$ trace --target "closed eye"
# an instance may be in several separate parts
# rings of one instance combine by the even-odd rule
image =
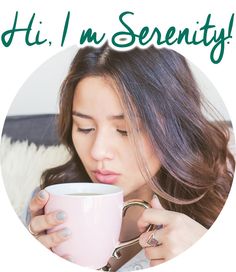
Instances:
[[[89,134],[90,132],[96,130],[93,128],[83,129],[78,127],[77,130],[78,132],[86,134]],[[127,136],[128,134],[128,132],[124,130],[117,129],[118,134],[119,133],[123,136]]]
[[[117,129],[117,133],[118,132],[123,136],[127,136],[128,134],[128,132],[124,130]]]
[[[93,128],[84,129],[80,128],[77,128],[77,131],[82,133],[87,134],[94,130]]]

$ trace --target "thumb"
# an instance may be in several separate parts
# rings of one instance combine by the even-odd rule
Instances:
[[[159,209],[164,210],[164,209],[161,204],[157,196],[155,194],[151,202],[151,206],[156,209]]]

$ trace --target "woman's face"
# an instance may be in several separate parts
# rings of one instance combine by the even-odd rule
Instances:
[[[73,115],[72,138],[76,150],[89,176],[94,183],[98,183],[113,184],[122,187],[125,196],[134,193],[143,187],[146,183],[138,165],[134,144],[130,141],[128,123],[126,120],[120,101],[116,92],[112,86],[107,80],[102,77],[87,77],[79,82],[76,88],[73,103]],[[145,135],[143,131],[138,131],[138,140],[142,147],[141,153],[146,163],[150,173],[154,176],[160,168],[160,163],[149,143],[146,139]]]

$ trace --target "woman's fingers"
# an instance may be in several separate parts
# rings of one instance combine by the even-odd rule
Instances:
[[[30,201],[29,208],[31,214],[31,218],[39,214],[41,214],[40,213],[46,204],[49,198],[49,193],[44,190],[42,190]]]
[[[165,229],[162,228],[162,229],[150,231],[151,232],[146,232],[141,235],[139,239],[139,242],[140,246],[144,248],[149,247],[156,247],[162,244],[165,236]]]
[[[154,266],[162,263],[166,261],[165,257],[166,253],[165,251],[166,246],[163,242],[165,238],[165,234],[166,230],[162,228],[156,230],[145,233],[143,233],[140,237],[139,241],[140,245],[144,248],[145,254],[148,260],[150,260],[150,266]]]
[[[157,225],[167,225],[174,220],[174,212],[171,212],[167,210],[164,210],[151,208],[145,210],[139,219],[137,223],[138,227],[141,232],[144,232],[150,224]]]
[[[70,230],[66,228],[58,231],[47,234],[45,234],[45,231],[51,228],[61,224],[66,221],[66,216],[65,212],[61,211],[57,211],[47,214],[43,214],[43,209],[47,202],[49,198],[49,194],[45,190],[41,190],[30,202],[29,207],[31,214],[31,219],[29,227],[31,233],[34,234],[41,243],[48,248],[51,248],[56,246],[62,242],[68,239],[70,235]]]
[[[164,209],[161,204],[157,196],[154,195],[153,199],[151,201],[151,206],[156,209],[159,209],[164,210]]]
[[[65,212],[61,211],[55,211],[57,212],[48,213],[50,214],[36,216],[33,218],[32,219],[30,223],[30,228],[33,233],[40,233],[53,227],[63,223],[66,219],[66,215]]]
[[[71,232],[68,228],[64,228],[64,229],[49,234],[41,235],[37,238],[42,244],[48,248],[52,248],[58,245],[62,242],[66,240],[70,237],[71,233]]]
[[[151,208],[145,210],[140,218],[138,222],[139,229],[142,231],[150,224],[155,225],[157,229],[151,232],[144,233],[140,236],[139,243],[144,249],[147,257],[150,261],[150,265],[153,266],[159,264],[176,256],[185,250],[189,247],[201,237],[206,231],[204,227],[194,220],[186,215],[181,213],[165,210],[157,208]]]
[[[139,244],[144,248],[145,254],[145,255],[150,262],[150,267],[155,266],[165,262],[166,260],[166,247],[164,239],[165,241],[166,230],[162,228],[146,233],[143,233],[140,237]]]

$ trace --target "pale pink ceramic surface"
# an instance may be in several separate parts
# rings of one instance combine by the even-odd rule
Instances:
[[[58,210],[62,210],[66,212],[67,216],[66,222],[59,226],[50,230],[51,231],[68,227],[72,233],[70,238],[56,247],[52,249],[58,256],[68,255],[72,256],[74,262],[80,265],[96,269],[100,268],[106,265],[114,250],[118,243],[122,220],[123,198],[123,191],[118,187],[110,185],[83,183],[71,183],[67,184],[54,185],[44,188],[49,192],[50,197],[45,209],[45,213],[47,213]],[[70,196],[65,194],[78,192],[86,192],[103,193],[103,195],[87,196]]]

